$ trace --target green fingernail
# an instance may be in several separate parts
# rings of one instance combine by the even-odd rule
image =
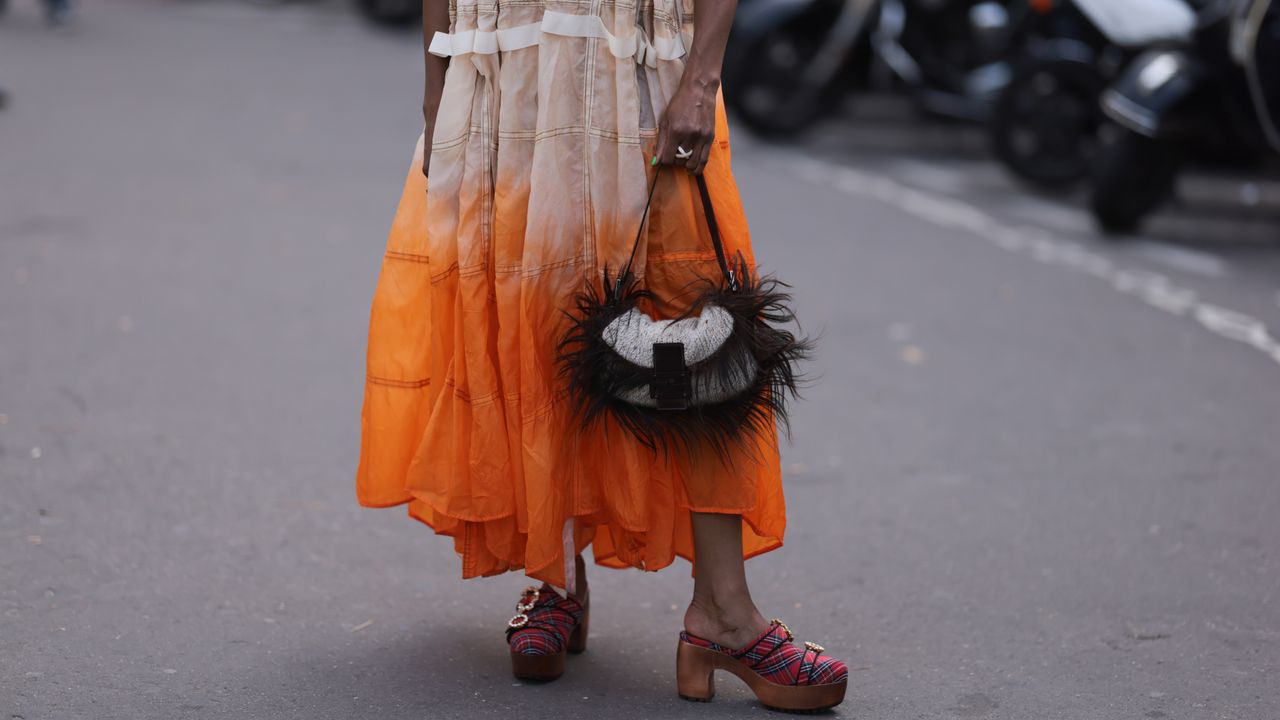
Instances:
[[[658,163],[658,158],[655,154],[655,156],[653,156],[651,162],[651,166],[656,166]]]

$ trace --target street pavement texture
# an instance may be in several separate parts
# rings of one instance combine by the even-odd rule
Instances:
[[[77,26],[62,33],[42,28],[35,5],[17,3],[0,27],[0,83],[11,92],[0,135],[0,719],[78,718],[771,718],[733,677],[721,676],[713,704],[683,703],[674,692],[674,648],[691,586],[687,562],[657,574],[594,569],[591,647],[557,683],[533,686],[512,679],[502,632],[524,579],[516,574],[462,583],[450,544],[396,510],[358,509],[353,496],[367,314],[387,230],[419,127],[420,41],[365,26],[342,5],[122,1],[84,4]],[[806,327],[821,334],[816,383],[796,412],[793,442],[784,454],[790,521],[785,548],[747,563],[757,604],[853,667],[848,698],[833,714],[845,718],[1277,719],[1280,709],[1280,373],[1271,328],[1280,327],[1274,218],[1263,211],[1177,209],[1152,225],[1156,235],[1113,246],[1096,238],[1074,203],[1028,196],[984,161],[929,131],[898,148],[865,140],[884,130],[843,122],[800,147],[766,147],[737,132],[735,164],[762,264],[793,284]]]

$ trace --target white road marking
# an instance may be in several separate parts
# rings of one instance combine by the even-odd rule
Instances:
[[[1120,268],[1115,262],[1080,243],[1063,239],[1042,228],[1006,225],[972,204],[906,186],[886,176],[845,167],[812,158],[805,158],[792,164],[795,173],[802,178],[852,195],[873,198],[942,227],[964,230],[1002,250],[1023,254],[1039,262],[1094,277],[1105,282],[1116,291],[1176,316],[1187,317],[1218,336],[1258,350],[1280,365],[1280,343],[1262,322],[1246,314],[1203,301],[1193,290],[1180,287],[1161,274]]]
[[[900,159],[891,163],[890,168],[894,175],[906,179],[913,184],[941,192],[960,192],[970,182],[963,171],[957,169],[918,161],[910,159]]]
[[[1072,233],[1088,233],[1093,231],[1094,227],[1092,220],[1083,212],[1079,210],[1066,208],[1036,197],[1023,195],[1017,197],[1011,206],[1010,210],[1024,220],[1065,232]]]
[[[1215,278],[1223,278],[1229,274],[1227,263],[1221,258],[1212,254],[1179,247],[1155,241],[1145,240],[1132,243],[1129,246],[1137,255],[1179,271]]]

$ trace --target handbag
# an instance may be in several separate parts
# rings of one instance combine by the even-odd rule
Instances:
[[[733,447],[751,449],[751,437],[774,430],[777,422],[788,429],[787,399],[796,397],[801,376],[796,364],[812,355],[812,342],[785,329],[795,319],[786,285],[772,276],[758,277],[739,251],[730,260],[719,233],[705,177],[695,175],[704,215],[719,269],[719,277],[696,279],[687,310],[672,319],[654,319],[641,308],[642,303],[659,299],[634,276],[631,268],[643,236],[662,167],[657,169],[651,182],[635,242],[625,265],[613,276],[606,265],[599,283],[592,279],[574,298],[569,324],[559,344],[557,361],[584,427],[612,419],[649,449],[666,451],[672,444],[711,446],[723,459]]]

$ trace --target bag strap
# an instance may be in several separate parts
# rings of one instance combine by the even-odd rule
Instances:
[[[736,291],[740,288],[735,272],[730,266],[719,230],[706,181],[702,174],[696,174],[695,178],[710,236],[720,270],[730,290]],[[615,296],[619,295],[624,278],[630,275],[632,264],[644,233],[657,183],[663,167],[658,165],[650,185],[640,223],[632,249],[626,264],[618,276]]]
[[[721,271],[730,289],[735,291],[739,289],[736,275],[729,263],[719,230],[708,188],[703,174],[699,173],[695,177],[700,196],[703,204],[704,214],[712,242]]]

